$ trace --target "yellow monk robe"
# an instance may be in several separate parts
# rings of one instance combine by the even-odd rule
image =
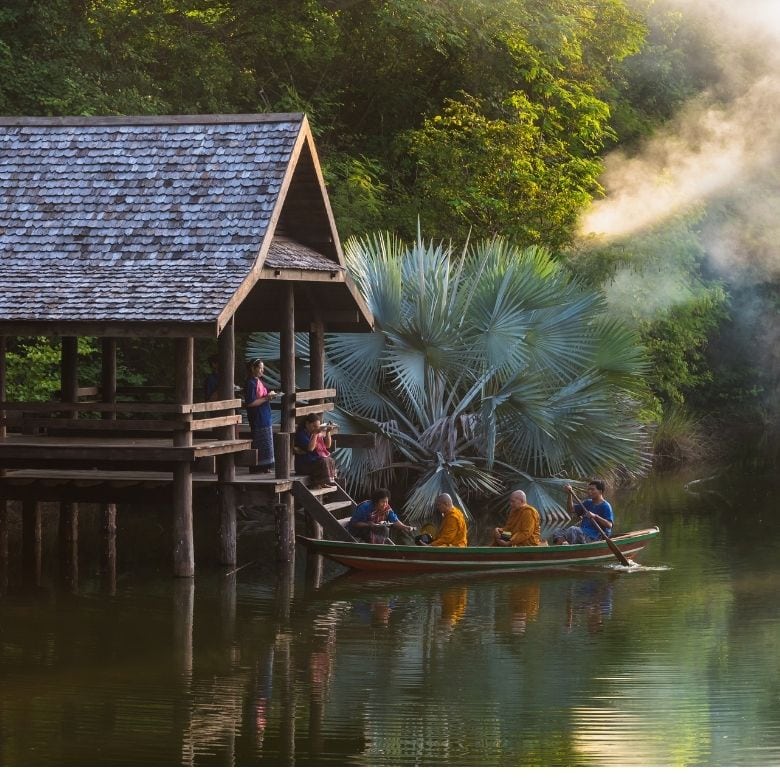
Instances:
[[[445,513],[437,536],[430,546],[444,546],[467,547],[467,530],[465,517],[461,510],[453,507]]]
[[[510,546],[540,545],[541,541],[540,532],[540,516],[537,510],[531,506],[527,504],[510,512],[504,531],[511,533]]]

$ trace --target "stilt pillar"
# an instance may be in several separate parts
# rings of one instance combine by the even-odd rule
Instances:
[[[60,507],[58,537],[62,578],[72,591],[78,591],[78,504],[71,502],[61,502]]]
[[[42,551],[42,527],[41,508],[39,503],[35,501],[24,501],[22,507],[22,559],[25,578],[33,581],[38,586],[41,581]]]
[[[174,464],[173,485],[174,577],[194,577],[194,543],[192,498],[193,488],[192,470],[189,460]],[[175,364],[176,368],[175,387],[176,403],[183,405],[193,404],[194,352],[194,343],[192,338],[178,338],[176,342]],[[192,430],[187,429],[174,432],[174,447],[188,447],[192,445]],[[183,413],[180,418],[186,422],[192,420],[192,413]]]
[[[219,489],[220,514],[218,538],[218,563],[232,567],[236,565],[237,558],[236,499],[233,484],[236,474],[234,454],[226,454],[217,458],[217,466]],[[221,401],[235,398],[234,386],[235,382],[235,344],[234,319],[231,318],[218,338],[218,357],[219,397]],[[229,440],[236,438],[236,426],[226,426],[220,430],[220,439]]]
[[[103,590],[110,595],[116,595],[116,524],[117,508],[116,504],[104,504],[101,508],[101,571],[103,582]]]

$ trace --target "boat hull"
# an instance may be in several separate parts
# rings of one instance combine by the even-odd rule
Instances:
[[[578,545],[563,545],[523,547],[433,547],[402,545],[382,545],[314,539],[299,536],[297,540],[310,551],[318,553],[349,568],[362,571],[373,571],[415,573],[488,570],[533,570],[571,568],[575,566],[614,563],[615,555],[604,541]],[[657,526],[617,536],[611,540],[630,561],[660,532]]]

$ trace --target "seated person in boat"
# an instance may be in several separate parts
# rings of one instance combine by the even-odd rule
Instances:
[[[582,519],[578,524],[556,531],[551,539],[554,544],[579,544],[603,540],[598,528],[599,526],[607,536],[611,536],[614,524],[612,507],[604,498],[605,483],[600,480],[592,480],[587,486],[588,498],[581,502],[574,503],[575,496],[571,485],[566,485],[564,489],[568,492],[567,507],[570,514],[575,514]]]
[[[384,543],[388,536],[389,527],[397,527],[407,531],[412,531],[411,527],[402,523],[390,505],[390,494],[388,490],[381,488],[373,492],[370,499],[358,504],[353,511],[351,518],[346,527],[348,532],[358,540],[373,543]]]
[[[295,467],[296,474],[310,475],[315,486],[330,486],[335,485],[336,471],[336,464],[330,453],[329,449],[332,445],[332,431],[336,427],[329,423],[323,426],[317,414],[311,413],[306,416],[297,428],[294,439]]]
[[[495,528],[493,545],[505,547],[514,546],[536,546],[541,544],[540,527],[540,516],[536,508],[527,503],[526,494],[521,490],[516,490],[509,496],[510,510],[505,526]]]
[[[441,513],[442,519],[438,532],[430,542],[421,538],[419,543],[437,547],[449,546],[456,547],[467,547],[467,526],[465,517],[462,511],[454,506],[452,499],[449,494],[443,493],[438,496],[435,505],[437,512]]]

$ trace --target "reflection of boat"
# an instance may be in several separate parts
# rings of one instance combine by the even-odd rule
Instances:
[[[431,547],[400,545],[384,545],[316,539],[298,536],[298,541],[309,549],[350,568],[368,571],[384,571],[404,573],[485,570],[530,570],[567,568],[580,565],[615,562],[615,556],[604,540],[587,544],[523,547]],[[656,526],[623,534],[610,539],[629,560],[660,532]]]

